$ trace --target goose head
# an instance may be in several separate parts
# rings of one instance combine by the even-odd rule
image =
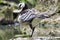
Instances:
[[[28,9],[27,4],[25,3],[20,3],[17,5],[18,9],[12,11],[15,13],[20,13],[20,12],[25,10]]]
[[[19,3],[18,5],[18,9],[23,9],[25,7],[25,3]]]

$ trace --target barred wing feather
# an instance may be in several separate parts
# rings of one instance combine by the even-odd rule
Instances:
[[[26,21],[28,21],[34,18],[36,16],[31,13],[26,13],[22,15],[21,16],[21,20]]]

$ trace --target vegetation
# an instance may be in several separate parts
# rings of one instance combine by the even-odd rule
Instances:
[[[60,11],[60,3],[56,1],[59,1],[59,0],[19,0],[19,2],[28,2],[28,3],[31,3],[34,6],[35,9],[37,9],[38,11],[40,11],[40,12],[45,12],[46,10],[48,10],[51,5],[56,5],[56,8],[58,6],[58,8],[54,15],[49,18],[46,19],[39,19],[37,18],[33,20],[32,24],[33,24],[33,27],[37,27],[35,28],[35,31],[33,35],[33,37],[38,37],[38,36],[49,36],[50,37],[51,36],[55,37],[56,35],[57,37],[60,36],[60,20],[57,18],[60,17],[60,13],[57,13],[58,11]],[[29,25],[25,25],[23,24],[23,26],[21,27],[20,26],[15,27],[15,26],[10,26],[10,27],[9,26],[4,26],[3,25],[2,26],[0,25],[0,40],[9,40],[9,39],[14,39],[15,38],[21,37],[22,39],[23,37],[29,37],[31,33],[31,29],[29,28]],[[12,10],[14,10],[15,9],[15,6],[14,5],[13,6],[5,6],[4,5],[2,6],[2,5],[0,5],[1,7],[0,7],[0,18],[2,17],[2,18],[8,19],[8,20],[13,20],[13,16],[11,16]],[[3,1],[3,0],[0,0],[0,3],[1,3],[1,1]],[[9,4],[10,2],[8,2]],[[2,14],[3,16],[1,16]],[[9,10],[10,10],[10,13]],[[49,2],[51,2],[49,3]],[[16,4],[14,3],[14,4]],[[57,2],[57,3],[56,3]],[[1,20],[1,19],[0,19]],[[56,40],[57,40],[57,39]],[[58,40],[59,40],[59,39]]]
[[[20,2],[28,2],[32,4],[33,6],[36,5],[37,1],[36,3],[37,0],[20,0]]]

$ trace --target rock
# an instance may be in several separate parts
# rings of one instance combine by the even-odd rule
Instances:
[[[17,37],[19,38],[12,39],[15,40],[49,40],[49,38],[23,38]],[[10,40],[12,40],[11,38]]]

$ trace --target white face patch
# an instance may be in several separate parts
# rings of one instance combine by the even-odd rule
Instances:
[[[21,7],[23,9],[25,7],[25,3],[20,3],[19,2],[18,7]]]
[[[21,7],[25,7],[25,3],[22,3]]]

